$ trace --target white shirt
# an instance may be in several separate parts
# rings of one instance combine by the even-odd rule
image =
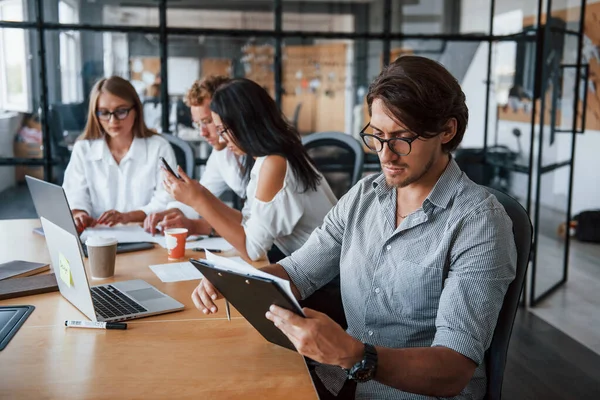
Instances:
[[[240,167],[237,156],[227,148],[219,151],[213,150],[208,159],[205,170],[199,182],[210,191],[214,195],[218,197],[229,189],[233,190],[239,197],[245,198],[246,192],[246,187]],[[196,219],[200,217],[198,213],[192,208],[183,203],[177,202],[172,202],[167,205],[167,209],[178,208],[185,214],[187,218]]]
[[[258,183],[260,170],[266,157],[261,157],[256,159],[247,188],[247,200],[242,211],[242,223],[246,236],[246,250],[250,259],[257,260],[265,256],[274,243],[287,256],[302,246],[309,237],[313,230],[322,224],[325,216],[338,201],[323,176],[316,191],[309,189],[303,192],[303,185],[296,178],[288,162],[283,186],[270,202],[264,202],[255,198]]]
[[[98,218],[103,212],[113,209],[122,212],[140,210],[147,214],[164,210],[171,198],[162,185],[163,180],[159,157],[164,157],[171,167],[176,165],[175,155],[169,143],[157,134],[145,139],[135,137],[129,150],[118,165],[115,161],[105,140],[80,140],[75,143],[70,161],[65,172],[63,187],[71,208],[85,210],[92,218]]]

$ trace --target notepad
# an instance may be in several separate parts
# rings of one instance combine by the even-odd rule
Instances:
[[[24,277],[32,275],[49,270],[49,265],[45,263],[30,262],[26,261],[19,260],[16,260],[1,264],[0,265],[0,280],[12,278]]]
[[[199,280],[204,276],[189,262],[181,262],[179,263],[172,263],[156,265],[150,265],[149,267],[157,276],[161,281],[166,283],[173,282],[193,280]]]

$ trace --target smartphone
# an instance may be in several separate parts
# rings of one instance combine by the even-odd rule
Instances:
[[[163,165],[168,172],[178,179],[182,179],[181,178],[177,173],[176,174],[173,170],[162,156],[160,159]]]

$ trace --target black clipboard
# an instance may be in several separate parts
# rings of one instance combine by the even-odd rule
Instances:
[[[13,306],[0,306],[0,351],[4,349],[35,308],[33,305],[17,305]]]
[[[267,341],[289,349],[295,351],[295,347],[292,343],[265,315],[270,306],[274,304],[286,309],[290,310],[303,317],[303,313],[289,297],[274,281],[260,277],[240,274],[230,271],[224,271],[216,268],[202,260],[190,259],[190,261],[216,288],[250,323]]]

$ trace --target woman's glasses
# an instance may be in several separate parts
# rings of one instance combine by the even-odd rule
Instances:
[[[115,110],[111,112],[107,110],[100,110],[96,112],[97,117],[101,120],[106,121],[110,121],[111,117],[113,116],[118,120],[122,120],[126,119],[133,107],[128,107],[130,108],[120,108]]]

